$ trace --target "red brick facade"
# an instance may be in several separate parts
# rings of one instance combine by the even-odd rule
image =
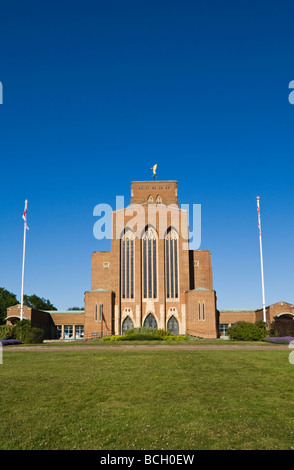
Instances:
[[[239,321],[253,322],[263,321],[263,309],[237,309],[235,310],[220,310],[218,324],[219,322],[219,330],[220,336],[225,336],[227,328],[231,326]],[[281,301],[266,307],[266,321],[269,326],[275,321],[279,319],[281,320],[286,319],[294,319],[294,305],[286,302]]]
[[[31,321],[32,325],[44,329],[46,338],[76,339],[99,337],[103,335],[122,334],[129,328],[145,326],[167,329],[177,334],[185,334],[205,338],[213,338],[226,335],[227,328],[238,321],[254,322],[263,320],[263,309],[217,310],[212,271],[211,256],[209,250],[190,250],[187,242],[189,230],[186,211],[179,207],[177,181],[144,181],[131,183],[131,206],[112,212],[112,238],[110,251],[101,251],[92,253],[92,273],[91,290],[85,293],[85,311],[44,312],[24,307],[24,317]],[[294,318],[294,306],[286,302],[279,302],[266,308],[268,325],[278,318]],[[19,319],[20,304],[7,309],[7,324],[12,323]]]
[[[205,250],[192,251],[188,249],[187,240],[188,227],[186,211],[179,208],[176,181],[147,181],[131,183],[131,206],[113,212],[112,223],[112,236],[111,252],[94,252],[92,256],[92,280],[91,291],[85,292],[85,337],[93,337],[102,330],[107,333],[122,334],[126,327],[154,326],[183,334],[188,334],[204,337],[217,337],[217,327],[216,295],[213,289],[211,260],[209,251]],[[132,249],[131,261],[127,251],[127,262],[132,264],[124,266],[123,237],[127,230],[133,233],[127,242],[128,249]],[[131,278],[132,294],[125,294],[123,285],[126,269],[128,269],[127,281]],[[148,260],[144,253],[152,243],[152,253],[148,252]],[[102,312],[97,322],[97,309],[99,314],[101,308]]]

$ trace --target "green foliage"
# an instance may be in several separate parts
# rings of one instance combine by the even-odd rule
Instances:
[[[57,310],[51,302],[47,299],[38,297],[38,296],[34,294],[30,296],[24,294],[24,305],[37,310],[46,310],[44,311],[51,310]]]
[[[270,336],[279,337],[290,336],[294,336],[294,320],[292,319],[279,319],[277,320],[272,322],[271,325],[269,334]]]
[[[44,339],[44,333],[42,329],[38,328],[31,327],[30,321],[26,320],[20,320],[14,326],[7,325],[0,327],[0,339],[19,339],[22,343],[29,344],[42,343]],[[6,333],[6,338],[2,337],[3,334],[3,337]]]
[[[0,325],[4,324],[7,313],[7,308],[18,304],[19,302],[16,297],[16,295],[1,287],[0,290]],[[57,310],[51,302],[47,299],[38,297],[38,296],[34,294],[30,296],[24,294],[24,305],[39,310]],[[75,307],[72,309],[76,310],[79,308]]]
[[[31,344],[36,344],[43,343],[44,337],[44,332],[42,329],[38,328],[32,327],[27,333],[24,343]]]
[[[267,334],[267,324],[263,322],[258,322],[254,323],[242,321],[239,321],[232,326],[227,329],[227,334],[231,340],[236,341],[263,341]]]
[[[0,340],[15,339],[15,337],[14,326],[10,325],[0,325]]]
[[[128,330],[127,330],[125,334],[128,335],[136,334],[140,333],[149,334],[154,332],[155,330],[154,328],[150,327],[137,327],[139,328],[135,328]]]
[[[180,341],[188,339],[186,336],[173,335],[168,331],[161,329],[155,329],[148,327],[143,327],[141,328],[136,328],[129,330],[123,335],[116,335],[108,337],[103,338],[103,341],[115,341],[113,342],[120,341]]]
[[[16,299],[16,295],[10,292],[4,288],[0,288],[0,325],[6,322],[5,321],[5,320],[7,312],[7,308],[18,304],[18,300]]]
[[[15,338],[21,340],[19,341],[25,342],[26,336],[27,338],[28,333],[31,328],[31,324],[29,320],[24,320],[26,319],[19,321],[14,325],[14,330]]]

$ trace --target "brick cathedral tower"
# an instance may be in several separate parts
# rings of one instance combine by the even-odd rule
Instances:
[[[130,328],[145,326],[167,329],[176,334],[187,334],[207,338],[217,338],[216,294],[213,288],[211,258],[209,250],[189,250],[187,212],[179,207],[177,181],[137,181],[131,183],[131,201],[129,207],[112,212],[112,232],[111,251],[94,252],[92,256],[92,290],[85,293],[85,338],[103,334],[123,334]]]

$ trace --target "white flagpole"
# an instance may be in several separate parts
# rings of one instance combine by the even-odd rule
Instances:
[[[259,203],[260,197],[257,197],[257,203],[258,221],[259,233],[260,251],[261,271],[262,290],[263,310],[263,321],[266,322],[266,316],[265,301],[264,282],[263,263],[262,243],[261,229],[260,212],[260,208]]]
[[[28,201],[26,199],[25,203],[24,216],[23,214],[24,222],[24,232],[23,249],[23,253],[22,272],[22,276],[21,295],[21,305],[20,316],[20,320],[23,320],[23,305],[24,285],[24,275],[25,257],[26,237],[27,224],[26,223],[26,217],[27,205]]]

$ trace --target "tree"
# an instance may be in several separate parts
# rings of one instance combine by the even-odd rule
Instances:
[[[51,310],[55,311],[57,310],[54,306],[48,299],[42,298],[34,294],[30,296],[24,294],[24,305],[37,310],[46,310],[44,311]]]
[[[7,308],[8,308],[19,303],[16,297],[16,295],[10,292],[4,288],[0,288],[0,324],[4,324],[7,313]]]

